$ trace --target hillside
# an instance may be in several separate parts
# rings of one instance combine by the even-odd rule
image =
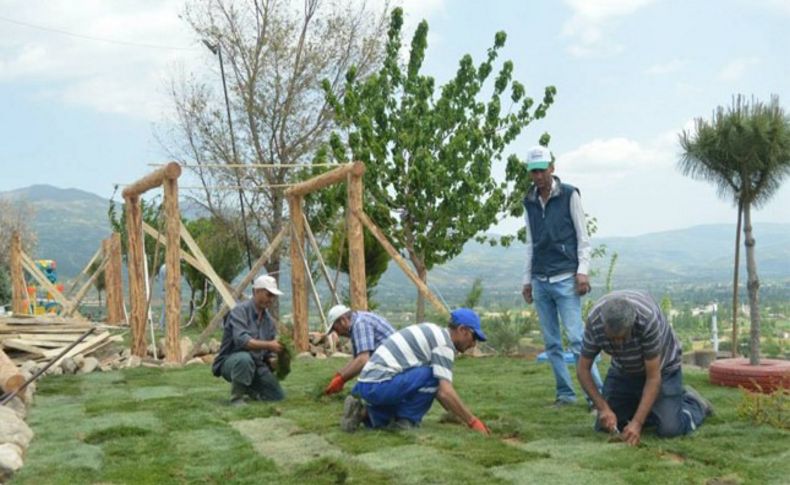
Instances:
[[[593,264],[598,273],[593,278],[593,287],[602,288],[610,254],[617,252],[618,258],[614,278],[616,286],[656,287],[680,283],[697,284],[730,284],[734,237],[734,225],[707,225],[630,237],[594,238],[594,245],[606,245],[609,254]],[[38,234],[39,242],[34,257],[49,258],[58,260],[60,275],[65,278],[73,276],[80,270],[110,231],[107,222],[107,200],[90,193],[75,189],[61,189],[43,184],[0,194],[0,196],[26,200],[37,210],[33,224]],[[508,248],[470,242],[461,255],[445,265],[432,269],[428,283],[452,304],[459,304],[475,279],[479,277],[483,279],[486,301],[519,303],[524,246],[518,242]],[[790,280],[790,224],[755,224],[759,273],[763,282]],[[385,305],[412,300],[416,290],[396,266],[392,263],[377,289],[376,300]],[[283,276],[283,285],[289,285],[286,271]]]

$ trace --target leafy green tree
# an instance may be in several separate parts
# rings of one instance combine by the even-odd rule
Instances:
[[[412,39],[408,62],[404,65],[400,58],[403,11],[397,7],[391,14],[383,68],[362,80],[354,67],[348,70],[342,96],[336,95],[329,80],[324,81],[326,97],[342,130],[330,137],[330,150],[319,153],[319,157],[333,158],[338,161],[358,160],[365,162],[365,209],[389,236],[397,248],[406,253],[420,278],[427,282],[427,273],[434,265],[444,263],[459,254],[467,241],[482,234],[512,208],[511,213],[519,211],[521,196],[509,196],[507,181],[497,182],[491,173],[494,162],[502,160],[504,151],[529,123],[545,116],[557,90],[551,86],[546,88],[542,102],[536,106],[521,83],[512,79],[513,63],[505,60],[495,75],[495,61],[507,38],[504,32],[497,33],[484,61],[476,66],[469,54],[461,59],[455,76],[437,91],[434,78],[420,73],[427,48],[428,23],[424,21],[419,24]],[[520,190],[524,188],[529,175],[514,155],[508,161],[507,174]],[[418,294],[416,317],[418,321],[425,317],[424,299]],[[487,100],[481,100],[483,93],[490,93]],[[546,134],[542,141],[549,142]]]
[[[110,224],[112,230],[120,234],[122,255],[125,260],[128,256],[128,236],[126,220],[126,212],[123,206],[118,208],[115,201],[111,198],[109,203],[108,212],[108,217]],[[158,196],[147,202],[140,198],[142,220],[155,229],[164,235],[164,216]],[[145,255],[149,270],[149,274],[155,274],[159,266],[164,263],[164,246],[156,242],[153,238],[146,236],[144,239],[144,245]]]
[[[224,219],[214,218],[202,218],[185,222],[185,226],[196,242],[219,277],[230,283],[246,265],[244,243],[225,224]],[[205,302],[201,307],[199,323],[201,327],[208,323],[207,319],[211,317],[214,303],[218,294],[214,287],[206,284],[206,277],[190,265],[183,263],[182,268],[182,274],[190,289],[190,320],[195,307],[194,303],[197,299]]]
[[[661,310],[670,325],[672,325],[672,302],[671,298],[669,294],[665,294],[662,298],[660,305]]]
[[[681,172],[694,178],[709,181],[716,185],[720,196],[733,200],[743,212],[743,229],[747,263],[747,288],[750,306],[751,334],[750,364],[758,366],[760,358],[760,326],[759,283],[755,255],[755,247],[751,219],[751,207],[758,208],[767,202],[779,188],[783,179],[790,173],[790,120],[781,107],[775,95],[767,105],[753,98],[750,102],[740,95],[734,98],[732,107],[718,107],[711,121],[696,118],[694,131],[684,130],[680,136],[680,144],[684,152],[680,162]]]

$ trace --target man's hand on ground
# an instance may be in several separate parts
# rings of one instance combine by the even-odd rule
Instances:
[[[637,446],[640,442],[641,433],[642,425],[633,419],[624,429],[622,433],[623,441],[632,446]]]
[[[487,427],[482,421],[475,417],[469,421],[468,426],[472,429],[487,436],[490,436],[490,431]]]
[[[617,425],[617,418],[615,414],[611,409],[607,407],[606,409],[600,410],[599,409],[598,418],[601,427],[605,430],[611,432],[615,430]]]
[[[533,301],[532,290],[532,286],[530,285],[524,285],[522,291],[522,295],[524,299],[527,304],[531,304]]]
[[[591,287],[588,276],[584,274],[576,274],[575,279],[575,285],[577,294],[581,296],[585,295],[591,291]]]
[[[345,381],[340,373],[336,373],[331,381],[324,391],[324,395],[329,395],[334,394],[340,392],[343,388]]]

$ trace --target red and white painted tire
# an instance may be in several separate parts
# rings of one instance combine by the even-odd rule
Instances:
[[[747,358],[719,359],[709,366],[709,378],[711,383],[731,387],[742,387],[749,390],[769,393],[781,387],[790,389],[790,361],[774,359],[761,359],[760,364],[756,366],[751,366]]]

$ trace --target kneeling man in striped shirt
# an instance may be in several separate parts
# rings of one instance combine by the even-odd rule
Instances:
[[[601,298],[589,312],[577,373],[580,383],[593,400],[598,412],[596,428],[617,434],[629,445],[639,445],[643,425],[655,425],[657,434],[662,437],[671,437],[688,434],[696,429],[713,411],[711,404],[690,386],[682,386],[681,347],[677,338],[654,299],[645,292],[630,290],[613,292]],[[602,395],[594,384],[590,369],[595,358],[602,350],[613,357],[605,380]]]
[[[388,338],[377,348],[364,367],[350,397],[346,399],[341,426],[345,431],[354,431],[362,423],[371,428],[392,427],[399,429],[407,429],[419,425],[436,397],[444,408],[453,413],[471,428],[486,435],[490,433],[487,427],[469,411],[452,386],[452,370],[455,352],[462,352],[475,346],[477,341],[485,341],[486,337],[481,328],[479,316],[472,309],[460,308],[451,313],[448,329],[431,323],[412,325],[397,332]]]

